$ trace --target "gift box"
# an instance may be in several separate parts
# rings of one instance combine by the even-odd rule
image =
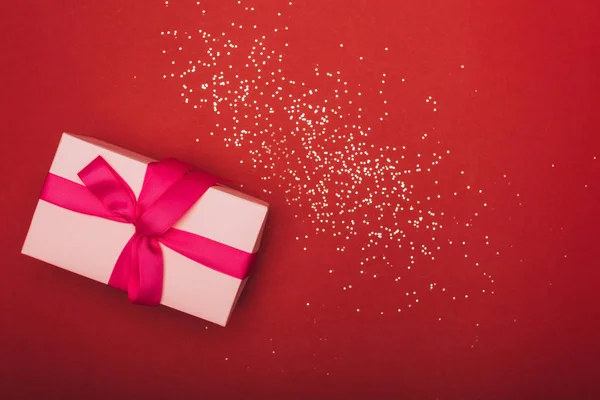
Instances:
[[[218,179],[177,160],[157,161],[95,139],[64,133],[61,139],[38,203],[23,248],[22,253],[89,278],[127,291],[132,302],[155,305],[159,303],[220,325],[225,326],[250,273],[261,239],[268,211],[268,204],[219,183]]]

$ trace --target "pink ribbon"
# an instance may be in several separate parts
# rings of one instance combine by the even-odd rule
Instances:
[[[130,187],[100,155],[77,174],[85,185],[79,184],[53,174],[48,174],[40,199],[72,211],[135,225],[135,232],[123,249],[114,267],[108,285],[127,291],[130,301],[137,304],[158,305],[161,301],[163,281],[163,257],[159,243],[201,264],[233,277],[241,279],[247,277],[254,262],[254,255],[207,238],[172,227],[207,190],[218,182],[217,178],[207,173],[194,169],[186,163],[173,159],[148,164],[140,196],[137,200]]]

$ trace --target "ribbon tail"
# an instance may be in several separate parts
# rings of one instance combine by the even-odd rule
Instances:
[[[162,297],[163,279],[164,272],[162,251],[157,240],[153,238],[149,238],[134,234],[123,249],[115,265],[108,283],[111,286],[127,292],[129,299],[132,303],[154,306],[159,305]]]
[[[160,305],[162,295],[164,271],[163,258],[162,252],[159,244],[156,239],[137,235],[137,239],[132,247],[130,271],[128,283],[128,292],[129,300],[134,303],[152,306]]]
[[[108,284],[110,286],[124,291],[128,291],[128,283],[129,279],[133,244],[136,240],[137,235],[133,235],[122,250],[116,262],[110,277]]]

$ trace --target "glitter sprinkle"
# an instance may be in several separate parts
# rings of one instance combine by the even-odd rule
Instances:
[[[254,170],[265,183],[264,194],[281,196],[288,206],[301,208],[303,221],[313,235],[328,235],[338,241],[331,251],[344,252],[348,246],[360,247],[362,256],[354,264],[360,272],[355,279],[375,278],[379,281],[390,280],[402,291],[404,274],[414,274],[420,267],[445,258],[436,256],[449,246],[466,245],[464,240],[447,240],[443,233],[448,222],[466,231],[476,225],[481,206],[488,207],[483,197],[478,197],[478,208],[465,221],[445,214],[438,201],[442,198],[462,199],[482,193],[462,169],[457,179],[462,179],[461,184],[448,185],[443,169],[452,151],[440,141],[433,126],[413,134],[432,151],[413,145],[375,146],[371,138],[380,127],[385,127],[397,108],[387,95],[387,86],[406,82],[405,78],[396,78],[387,71],[380,72],[371,88],[352,81],[343,71],[314,63],[308,72],[315,79],[302,79],[292,74],[285,56],[289,46],[282,38],[288,26],[261,27],[255,17],[243,21],[228,20],[228,32],[207,32],[200,21],[198,28],[190,31],[169,30],[159,32],[165,41],[160,53],[166,65],[161,77],[177,86],[183,105],[198,111],[213,113],[215,122],[207,131],[229,148],[244,148],[248,157],[239,160],[240,167]],[[441,108],[433,93],[423,93],[418,103],[434,113]],[[392,275],[371,269],[378,265],[397,269]],[[427,184],[435,184],[437,193],[424,195]],[[238,6],[251,16],[255,9],[238,2]],[[467,253],[460,262],[475,268]],[[348,291],[353,285],[340,281],[341,290]],[[393,249],[401,250],[400,258],[386,253]],[[381,111],[375,116],[364,111],[374,107]],[[425,282],[422,290],[434,291],[435,286]],[[351,55],[359,66],[365,56]],[[441,288],[446,294],[465,295]],[[349,51],[341,42],[337,51]],[[333,270],[328,266],[322,272],[332,274]],[[207,10],[198,10],[201,19]],[[282,12],[274,12],[273,16],[282,17]],[[177,7],[167,1],[164,6]]]

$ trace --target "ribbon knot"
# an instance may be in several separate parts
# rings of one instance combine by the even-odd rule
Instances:
[[[194,169],[189,165],[174,158],[148,164],[141,192],[138,199],[123,178],[99,155],[77,174],[85,186],[81,185],[49,173],[40,199],[73,211],[135,225],[135,232],[122,250],[111,274],[109,285],[127,291],[130,300],[137,304],[158,305],[162,297],[163,274],[163,259],[160,243],[185,256],[206,266],[240,279],[247,276],[254,261],[254,255],[198,235],[175,229],[174,225],[218,179],[210,174]]]

